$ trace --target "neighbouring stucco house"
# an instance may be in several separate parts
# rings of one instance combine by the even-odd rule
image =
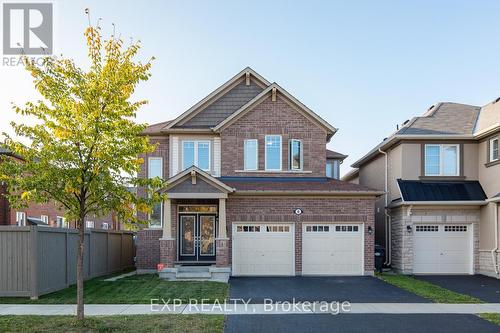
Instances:
[[[10,204],[7,197],[7,186],[0,182],[0,225],[27,226],[33,225],[64,228],[75,228],[74,222],[67,221],[64,216],[64,209],[60,208],[57,204],[50,202],[41,204],[39,203],[29,203],[26,207],[14,208]],[[116,219],[115,214],[109,214],[105,216],[89,216],[85,222],[87,228],[121,230],[123,225]],[[7,149],[0,146],[0,157],[3,157],[15,159],[22,163],[22,157],[13,154]]]
[[[346,156],[326,149],[326,145],[337,130],[277,84],[269,82],[250,68],[246,68],[174,120],[149,126],[144,132],[157,147],[155,152],[145,156],[141,177],[161,177],[169,183],[165,189],[168,199],[155,207],[149,216],[150,226],[138,233],[137,250],[137,267],[139,271],[160,270],[160,276],[172,279],[188,278],[227,279],[230,274],[235,276],[350,275],[373,274],[374,202],[380,191],[338,180],[339,166]]]
[[[429,108],[423,116],[413,118],[352,165],[354,169],[344,176],[343,180],[386,191],[387,195],[380,197],[375,206],[376,232],[376,243],[386,247],[386,263],[398,271],[408,274],[430,273],[443,274],[453,273],[462,274],[480,273],[498,277],[499,249],[498,204],[500,200],[500,164],[498,147],[500,134],[500,103],[498,99],[482,107],[453,103],[440,103]]]

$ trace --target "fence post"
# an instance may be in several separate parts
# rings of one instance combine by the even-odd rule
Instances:
[[[123,235],[123,231],[121,231],[120,234],[120,270],[123,270],[124,268],[123,252],[124,248]]]
[[[69,242],[69,229],[66,229],[65,232],[65,242],[66,250],[65,248],[66,262],[66,287],[69,287],[70,283],[69,282],[69,270],[68,268],[70,263],[69,256],[69,247],[70,249]]]
[[[31,289],[30,298],[34,300],[38,299],[39,294],[38,277],[38,250],[37,252],[38,246],[38,226],[31,226],[29,231],[30,243],[31,246],[30,261],[31,282],[30,280]]]

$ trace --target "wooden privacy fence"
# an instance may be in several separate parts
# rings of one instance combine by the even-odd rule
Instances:
[[[0,296],[28,296],[32,298],[62,289],[76,283],[76,270],[78,235],[77,229],[69,229],[34,226],[23,227],[11,226],[0,226]],[[84,278],[88,279],[113,273],[134,266],[135,247],[132,232],[125,231],[95,230],[85,230]]]

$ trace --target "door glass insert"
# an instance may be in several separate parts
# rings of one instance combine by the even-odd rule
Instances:
[[[181,255],[195,255],[195,224],[196,216],[181,216],[181,234],[182,238]]]
[[[215,216],[206,216],[200,215],[200,255],[214,255],[215,229]]]

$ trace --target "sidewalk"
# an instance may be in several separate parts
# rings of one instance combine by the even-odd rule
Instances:
[[[247,315],[258,314],[323,314],[327,313],[356,314],[467,314],[490,313],[500,313],[500,303],[476,304],[394,303],[351,303],[348,312],[332,308],[327,310],[318,303],[312,303],[308,306],[304,303],[300,306],[295,307],[289,304],[193,304],[171,305],[167,307],[145,304],[118,304],[114,305],[90,304],[85,306],[85,313],[90,316],[107,315],[169,314],[202,314]],[[0,315],[74,315],[76,311],[76,305],[43,305],[9,304],[0,304]]]

